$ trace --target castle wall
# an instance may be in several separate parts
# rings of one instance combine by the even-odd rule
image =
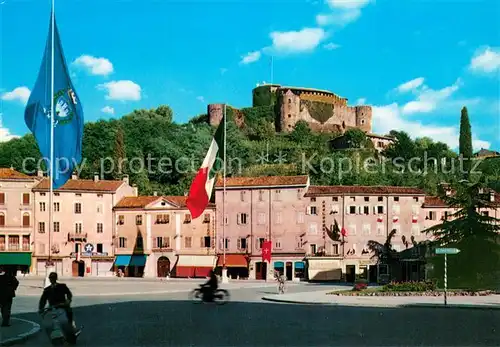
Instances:
[[[372,108],[369,106],[357,106],[355,107],[356,119],[356,127],[366,132],[371,132],[372,126]]]

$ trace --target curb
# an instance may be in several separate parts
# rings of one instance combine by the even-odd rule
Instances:
[[[500,310],[500,306],[488,305],[477,305],[457,304],[453,304],[445,306],[442,304],[410,304],[388,305],[367,304],[365,303],[361,304],[353,303],[345,304],[347,303],[315,302],[310,302],[298,301],[282,299],[277,299],[266,297],[260,298],[265,301],[281,303],[294,304],[309,305],[336,306],[366,307],[394,308],[429,308],[452,309],[465,309],[488,310]]]
[[[16,320],[31,324],[32,325],[32,329],[25,333],[20,334],[16,337],[15,337],[1,341],[0,342],[0,346],[11,346],[17,343],[26,341],[27,339],[36,334],[41,330],[41,328],[39,324],[28,320],[17,318],[12,317],[11,320]]]

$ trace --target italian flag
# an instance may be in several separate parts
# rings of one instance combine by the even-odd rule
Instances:
[[[224,134],[224,124],[225,120],[223,117],[213,138],[209,149],[200,168],[197,173],[191,185],[186,204],[191,214],[193,219],[199,217],[205,210],[209,203],[216,180],[217,172],[222,168],[223,164]]]

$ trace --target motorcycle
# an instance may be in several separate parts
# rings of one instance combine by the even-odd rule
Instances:
[[[73,323],[68,321],[64,305],[57,305],[46,308],[41,312],[42,319],[44,320],[44,328],[53,346],[58,346],[62,345],[66,342],[73,345],[76,344],[77,337],[81,334],[81,329],[77,330]]]
[[[208,302],[213,302],[219,305],[223,305],[229,301],[230,295],[228,291],[224,289],[219,288],[214,291],[211,296],[208,296],[204,293],[203,286],[198,287],[200,288],[196,288],[190,292],[190,296],[191,300],[195,301]]]

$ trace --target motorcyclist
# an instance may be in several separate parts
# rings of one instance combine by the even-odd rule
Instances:
[[[218,280],[214,270],[212,269],[210,272],[208,281],[201,286],[201,289],[205,299],[208,301],[212,301],[214,292],[218,289]]]
[[[39,302],[39,313],[42,313],[48,300],[49,305],[52,306],[61,305],[65,311],[67,316],[68,321],[75,329],[75,325],[73,319],[73,312],[70,306],[72,299],[72,294],[66,284],[57,282],[58,276],[54,271],[49,274],[50,286],[46,287],[43,292]]]

